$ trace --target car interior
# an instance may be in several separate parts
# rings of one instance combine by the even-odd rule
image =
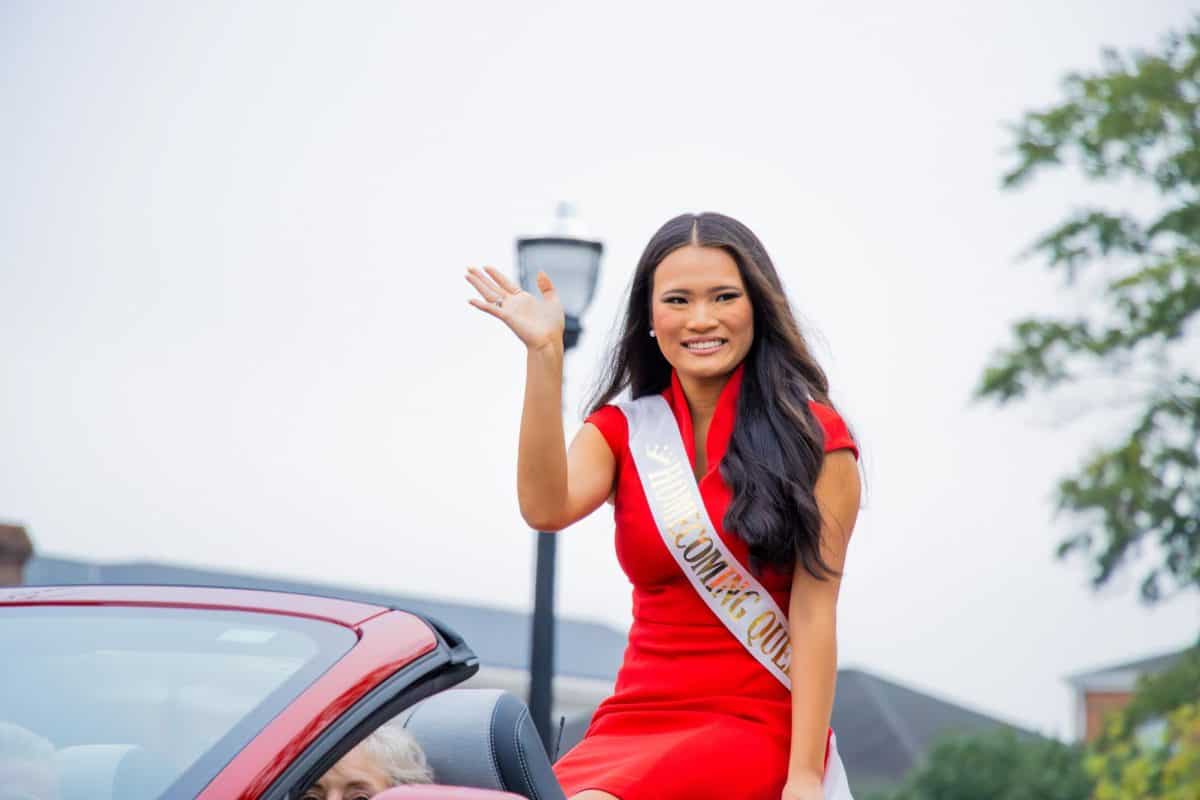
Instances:
[[[553,774],[550,762],[524,702],[504,691],[483,689],[450,689],[425,699],[398,715],[397,720],[415,737],[426,753],[437,783],[505,791],[534,800],[566,800]]]
[[[176,795],[191,796],[265,723],[355,642],[352,632],[312,621],[210,610],[181,612],[174,609],[87,609],[30,607],[9,614],[0,623],[0,641],[20,643],[5,659],[4,681],[0,681],[0,775],[17,768],[29,776],[0,780],[0,795],[67,800],[157,800],[169,786],[188,785]],[[25,791],[25,783],[40,788]]]
[[[67,609],[7,620],[8,639],[25,642],[0,690],[0,763],[11,748],[41,742],[39,769],[53,771],[58,788],[54,800],[155,800],[167,796],[192,795],[207,783],[208,767],[217,769],[285,703],[311,681],[340,650],[322,660],[304,622],[278,621],[273,629],[248,624],[245,615],[230,617],[217,612],[188,613],[186,630],[180,616],[161,610],[130,612],[119,610],[82,617]],[[432,767],[436,784],[506,792],[534,800],[566,800],[523,700],[501,690],[448,688],[420,700],[391,717],[418,741]],[[369,733],[356,725],[352,735],[337,734],[331,746],[339,749]],[[298,797],[304,787],[292,786],[289,797]],[[198,780],[186,782],[193,771]]]
[[[426,699],[400,713],[395,719],[415,737],[427,756],[437,784],[503,791],[534,800],[565,800],[525,704],[512,694],[498,690],[476,689],[449,689]],[[136,745],[94,744],[61,747],[55,755],[62,800],[127,800],[157,797],[174,773],[149,751]]]

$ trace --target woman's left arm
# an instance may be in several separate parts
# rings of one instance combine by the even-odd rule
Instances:
[[[798,564],[794,571],[788,613],[792,652],[789,672],[792,686],[792,726],[788,777],[782,800],[821,800],[827,732],[832,709],[837,670],[836,607],[840,584],[840,574],[819,581]],[[815,498],[821,513],[821,555],[828,566],[840,573],[844,566],[847,547],[859,511],[861,490],[857,461],[850,450],[839,450],[826,455],[814,489]]]

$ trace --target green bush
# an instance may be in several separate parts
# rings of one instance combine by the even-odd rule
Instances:
[[[942,741],[933,748],[924,764],[913,771],[895,793],[879,795],[869,800],[1088,800],[1094,784],[1083,766],[1082,752],[1079,747],[1040,737],[1021,737],[1006,728],[982,734],[956,736]]]

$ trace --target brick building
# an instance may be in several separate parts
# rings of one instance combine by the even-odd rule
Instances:
[[[1076,740],[1092,742],[1103,729],[1104,719],[1107,714],[1124,708],[1132,697],[1140,676],[1160,673],[1171,667],[1185,652],[1181,650],[1073,675],[1065,679],[1074,691]]]

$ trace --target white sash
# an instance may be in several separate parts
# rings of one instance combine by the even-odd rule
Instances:
[[[665,545],[699,596],[748,652],[790,691],[791,642],[786,614],[749,570],[742,565],[721,539],[706,510],[673,413],[667,401],[659,394],[617,404],[628,421],[630,451],[658,530]],[[829,739],[823,789],[827,800],[852,800],[844,768],[832,734]]]
[[[790,690],[791,684],[788,669],[792,652],[786,614],[751,572],[742,566],[720,537],[705,508],[673,414],[667,401],[659,394],[619,404],[629,423],[629,448],[658,529],[668,549],[695,590],[724,625],[757,661]]]

